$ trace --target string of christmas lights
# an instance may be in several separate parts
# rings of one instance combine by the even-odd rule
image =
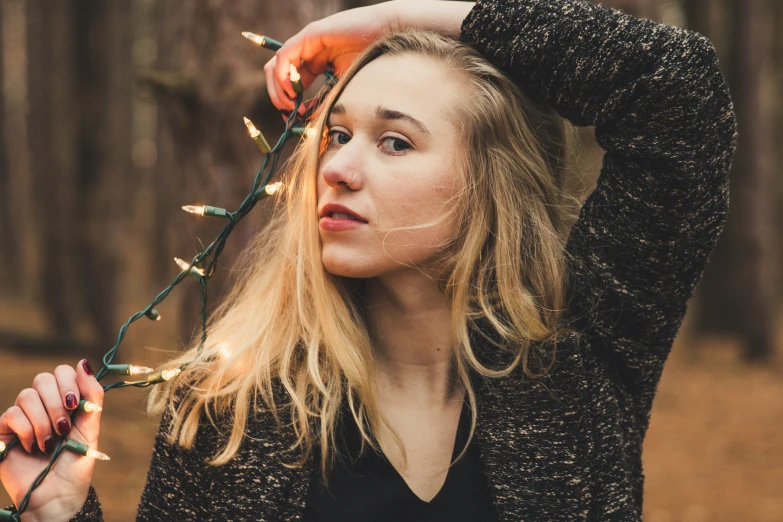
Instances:
[[[186,365],[154,371],[149,367],[130,364],[116,364],[114,360],[127,331],[131,324],[144,317],[156,321],[161,321],[161,315],[154,307],[164,300],[183,279],[190,277],[201,286],[201,339],[197,351],[201,353],[207,337],[207,282],[213,275],[227,239],[237,223],[251,211],[257,203],[268,197],[273,196],[284,188],[281,182],[270,183],[276,171],[278,161],[285,142],[292,137],[312,136],[313,129],[306,127],[306,122],[338,79],[331,70],[324,73],[327,81],[308,110],[300,118],[298,111],[303,101],[303,88],[297,68],[292,64],[289,71],[289,76],[296,94],[295,107],[287,119],[284,131],[274,146],[270,146],[263,134],[257,129],[251,120],[245,117],[244,121],[250,136],[264,155],[261,167],[254,179],[250,192],[235,211],[208,205],[185,205],[181,209],[200,216],[227,218],[228,222],[215,239],[189,262],[179,258],[173,259],[181,270],[171,283],[155,297],[147,307],[133,315],[120,327],[116,343],[103,357],[101,369],[95,374],[98,382],[108,375],[140,376],[139,380],[124,380],[103,386],[104,391],[127,387],[145,387],[168,381],[182,371]],[[21,522],[20,516],[28,509],[31,494],[44,480],[61,454],[66,451],[101,460],[109,460],[108,456],[76,441],[63,437],[53,451],[48,465],[35,479],[19,505],[0,509],[0,521]],[[282,43],[265,36],[243,31],[242,36],[259,46],[275,51],[282,47]],[[71,415],[72,419],[76,414],[103,411],[100,406],[82,399]],[[0,463],[5,459],[11,449],[19,443],[18,439],[6,444],[0,441]],[[231,355],[226,346],[219,349],[222,356]]]

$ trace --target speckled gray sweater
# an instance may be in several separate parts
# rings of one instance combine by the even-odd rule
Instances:
[[[606,152],[597,187],[587,200],[566,244],[573,284],[568,319],[579,332],[557,345],[557,363],[548,378],[534,383],[515,375],[480,385],[477,436],[485,472],[500,521],[588,520],[629,521],[641,519],[643,485],[642,444],[662,369],[693,292],[724,223],[728,207],[728,173],[736,138],[736,121],[727,87],[711,42],[696,33],[628,16],[618,11],[575,0],[480,0],[464,21],[460,39],[474,46],[527,90],[577,125],[594,125],[597,141]],[[261,416],[247,427],[250,436],[231,464],[216,468],[203,464],[218,442],[216,434],[204,428],[191,452],[170,445],[158,435],[137,521],[301,521],[311,469],[288,470],[278,462],[292,434],[278,432],[271,418]],[[99,521],[102,515],[93,489],[76,521]]]

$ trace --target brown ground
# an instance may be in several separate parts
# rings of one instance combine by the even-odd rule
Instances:
[[[739,362],[736,348],[727,342],[686,342],[679,339],[661,382],[644,451],[646,480],[645,517],[646,522],[783,522],[783,365],[779,359],[767,368],[749,367]],[[107,393],[101,449],[111,456],[112,461],[98,464],[94,483],[103,503],[107,522],[132,521],[147,471],[157,420],[146,418],[143,412],[144,390],[128,389]],[[0,386],[0,409],[12,404],[16,393],[28,385],[38,371],[50,371],[58,364],[75,362],[52,356],[22,358],[0,351],[0,366],[3,370],[3,380]],[[0,505],[7,505],[9,498],[0,490]]]

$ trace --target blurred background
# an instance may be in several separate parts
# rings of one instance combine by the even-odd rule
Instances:
[[[263,67],[273,54],[251,44],[239,34],[247,30],[285,41],[308,23],[338,11],[371,3],[358,0],[305,0],[234,2],[177,2],[170,0],[1,0],[0,5],[0,369],[0,412],[12,405],[18,392],[31,384],[35,374],[88,357],[96,369],[128,316],[142,309],[178,274],[174,256],[189,260],[211,242],[225,223],[184,213],[181,204],[209,204],[235,209],[248,190],[262,159],[241,119],[248,115],[274,144],[284,126],[267,97]],[[642,17],[700,31],[715,43],[735,103],[740,135],[731,178],[731,207],[728,223],[695,295],[661,382],[645,444],[645,520],[650,522],[699,521],[783,521],[783,327],[781,323],[781,255],[783,183],[776,166],[783,163],[783,3],[779,0],[608,0],[602,3]],[[113,460],[98,464],[94,483],[102,500],[107,521],[132,521],[146,476],[158,419],[144,415],[145,390],[129,389],[107,393],[101,447]],[[116,361],[155,366],[179,352],[197,331],[200,302],[198,285],[187,279],[159,306],[162,321],[141,320],[130,327]],[[233,232],[209,288],[213,304],[238,275],[230,267],[265,214],[259,207]],[[584,127],[570,190],[583,195],[594,185],[602,160],[591,129]],[[0,490],[0,506],[10,502]]]

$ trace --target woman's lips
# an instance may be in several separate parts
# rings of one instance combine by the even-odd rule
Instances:
[[[341,231],[354,229],[368,224],[354,219],[344,218],[335,218],[327,216],[319,218],[319,226],[325,230],[334,231]]]

